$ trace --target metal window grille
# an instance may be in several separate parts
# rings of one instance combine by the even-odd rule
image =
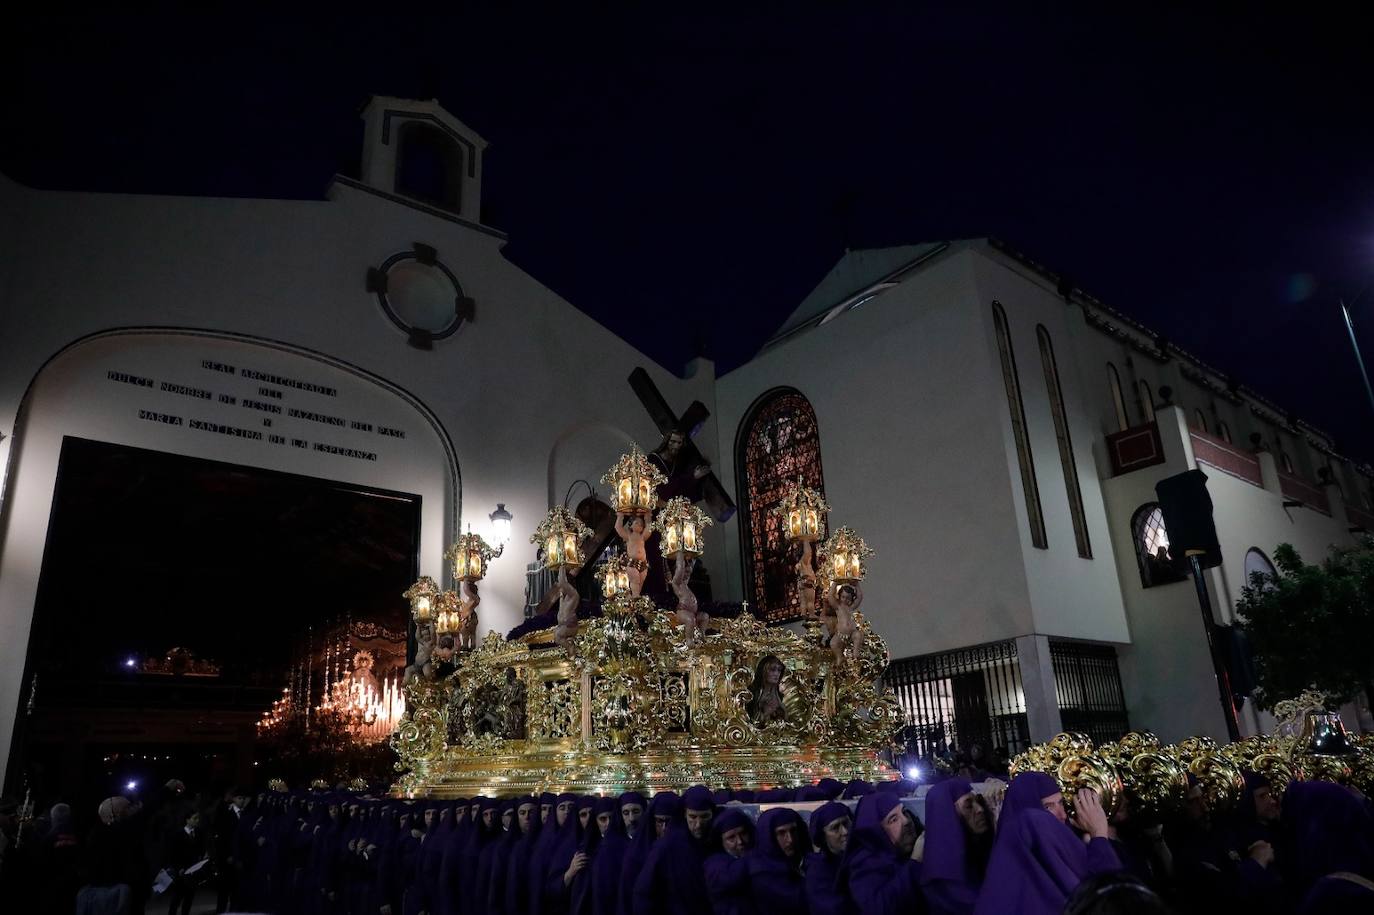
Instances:
[[[1096,742],[1114,741],[1130,729],[1115,648],[1109,645],[1050,640],[1050,652],[1062,725],[1064,730],[1085,733]]]
[[[886,685],[892,687],[905,713],[907,723],[903,733],[907,752],[924,758],[970,748],[976,741],[990,752],[1000,746],[1015,755],[1031,743],[1015,641],[1005,641],[893,661],[885,675]]]
[[[1153,586],[1186,580],[1187,576],[1173,561],[1169,554],[1169,541],[1161,509],[1157,503],[1146,503],[1137,510],[1132,519],[1132,533],[1143,587],[1148,588]]]

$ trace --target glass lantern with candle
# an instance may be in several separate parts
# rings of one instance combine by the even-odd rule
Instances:
[[[775,509],[775,513],[780,516],[785,539],[801,542],[816,542],[822,537],[829,508],[820,492],[805,486],[799,477],[796,484],[789,489]]]
[[[457,633],[461,628],[459,595],[453,591],[446,590],[439,593],[434,599],[435,615],[435,630],[439,635]]]
[[[451,564],[453,576],[455,581],[475,582],[480,580],[485,576],[487,564],[494,556],[496,552],[479,535],[469,532],[459,536],[444,556]]]
[[[621,457],[611,469],[601,478],[601,482],[611,486],[611,506],[617,513],[630,514],[648,514],[657,506],[657,487],[666,483],[668,478],[634,445],[631,451]]]
[[[660,551],[663,556],[699,557],[704,549],[703,530],[714,522],[704,511],[683,497],[679,496],[668,501],[658,515],[653,527],[661,536]]]
[[[581,566],[583,559],[581,547],[582,542],[591,536],[591,530],[571,513],[561,506],[551,509],[529,540],[543,548],[545,568],[556,571],[561,568],[571,569]]]
[[[417,623],[426,623],[430,622],[435,611],[434,602],[439,590],[434,580],[428,576],[421,576],[402,596],[409,602],[413,620]]]
[[[820,547],[819,557],[823,573],[835,584],[852,584],[863,580],[866,574],[866,561],[874,552],[854,530],[848,527],[842,527],[830,536]]]
[[[596,577],[601,584],[603,597],[608,600],[622,594],[629,594],[630,588],[628,558],[623,554],[619,554],[609,559],[597,568]]]

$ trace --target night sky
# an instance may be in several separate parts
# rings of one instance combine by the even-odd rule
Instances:
[[[11,22],[1,69],[10,110],[0,122],[0,171],[35,187],[150,193],[319,199],[333,173],[355,171],[362,128],[356,112],[369,93],[435,98],[489,140],[483,220],[511,234],[506,256],[672,370],[702,352],[726,370],[749,358],[846,248],[993,235],[1336,436],[1339,450],[1374,459],[1374,421],[1337,306],[1374,280],[1374,71],[1366,20],[1312,9],[1264,18],[1178,8],[1125,14],[1091,10],[927,10],[835,4],[726,14],[535,12],[427,13],[417,4],[359,18],[343,12],[265,18],[231,6],[222,14],[32,13]],[[1361,341],[1374,356],[1374,290],[1354,310]]]

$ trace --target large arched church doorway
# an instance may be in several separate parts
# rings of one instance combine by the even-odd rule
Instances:
[[[77,799],[179,777],[208,788],[263,775],[260,742],[264,718],[287,703],[310,708],[351,690],[383,691],[406,663],[408,616],[401,593],[423,567],[437,569],[460,512],[461,485],[452,443],[432,412],[405,391],[369,373],[317,353],[229,333],[153,329],[106,332],[75,342],[48,361],[25,394],[5,481],[0,548],[0,762],[10,791],[26,783],[43,795]]]

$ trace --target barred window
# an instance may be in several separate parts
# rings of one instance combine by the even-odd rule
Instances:
[[[1036,548],[1047,549],[1047,541],[1033,458],[1029,444],[1025,413],[1007,317],[1000,303],[995,301],[992,305],[999,355],[1022,483],[1032,543]]]
[[[815,412],[804,395],[792,389],[778,389],[761,397],[742,422],[737,440],[738,487],[744,503],[740,512],[746,585],[754,614],[765,621],[782,622],[800,618],[801,610],[795,585],[793,544],[784,538],[780,519],[773,511],[790,487],[800,479],[804,485],[822,492],[824,485],[818,427]]]
[[[1161,509],[1157,502],[1143,504],[1132,517],[1132,534],[1141,575],[1142,587],[1149,588],[1158,585],[1186,580],[1187,576],[1174,561],[1169,552],[1170,544]]]
[[[1042,363],[1050,404],[1078,554],[1082,558],[1091,560],[1092,554],[1084,508],[1060,379],[1049,333],[1043,325],[1037,325],[1037,333]]]

